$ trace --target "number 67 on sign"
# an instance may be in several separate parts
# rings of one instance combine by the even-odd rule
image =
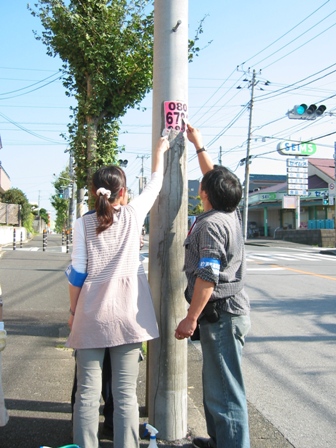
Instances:
[[[187,104],[180,101],[165,101],[164,104],[165,126],[165,129],[170,130],[174,130],[180,132],[184,132],[186,129],[186,125],[188,117],[187,110],[188,112]]]

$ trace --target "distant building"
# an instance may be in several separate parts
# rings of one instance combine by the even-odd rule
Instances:
[[[284,181],[265,187],[266,182],[273,182],[272,176],[255,175],[257,179],[253,178],[254,186],[259,185],[249,194],[248,221],[258,228],[260,236],[273,236],[275,229],[280,228],[289,228],[295,229],[296,225],[296,209],[283,208],[283,200],[284,196],[288,196],[287,187],[287,176],[277,176],[277,178],[284,177]],[[323,204],[324,195],[328,193],[329,182],[330,183],[335,181],[335,164],[333,159],[326,159],[308,158],[308,196],[300,196],[300,228],[308,228],[308,220],[324,220],[335,219],[335,207],[331,205],[327,205]]]
[[[253,192],[279,184],[287,181],[287,176],[285,175],[275,175],[255,174],[251,174],[249,178],[249,193]]]
[[[197,180],[189,180],[188,183],[188,208],[191,209],[199,205],[199,199],[197,199],[199,187],[199,181]]]
[[[4,193],[11,188],[11,183],[9,175],[7,173],[2,166],[1,161],[0,164],[0,193]]]

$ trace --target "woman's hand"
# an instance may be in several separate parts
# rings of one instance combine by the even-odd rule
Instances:
[[[157,143],[154,154],[152,168],[152,172],[158,172],[162,174],[163,176],[164,160],[164,153],[169,149],[170,145],[170,144],[167,137],[166,136],[164,137],[160,137],[160,138]]]
[[[156,151],[160,151],[165,152],[169,149],[170,145],[169,141],[167,136],[163,136],[165,137],[160,137],[157,143],[156,150]]]
[[[74,317],[71,313],[68,320],[68,325],[71,330],[72,328]]]

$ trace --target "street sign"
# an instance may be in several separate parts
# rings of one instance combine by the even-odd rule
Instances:
[[[308,177],[306,172],[303,173],[299,172],[295,172],[287,171],[287,174],[288,178],[292,178],[307,179]]]
[[[287,167],[287,173],[304,173],[308,174],[308,168],[306,167]]]
[[[303,196],[308,196],[309,194],[308,190],[304,189],[288,189],[287,195]]]
[[[330,182],[332,183],[329,183],[328,188],[329,186],[328,190],[329,196],[330,197],[336,196],[336,186],[334,182]]]
[[[307,178],[288,178],[287,182],[289,183],[287,184],[307,184],[308,186],[308,182]]]
[[[282,155],[293,156],[310,156],[316,153],[317,148],[315,143],[311,142],[302,142],[296,143],[285,141],[283,142],[278,143],[277,147],[277,151]]]
[[[293,196],[293,195],[291,196],[283,196],[282,201],[282,208],[285,209],[293,209],[297,208],[298,204],[298,199],[297,195]]]
[[[300,158],[293,159],[289,158],[286,160],[287,166],[288,167],[308,167],[309,163],[307,159],[298,159]]]

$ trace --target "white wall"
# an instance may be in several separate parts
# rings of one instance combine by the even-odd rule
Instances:
[[[17,245],[20,243],[21,235],[21,231],[22,233],[22,241],[25,241],[27,238],[27,230],[23,227],[22,227],[0,226],[0,245],[3,245],[13,243],[13,231],[15,227],[16,233],[16,243]]]

